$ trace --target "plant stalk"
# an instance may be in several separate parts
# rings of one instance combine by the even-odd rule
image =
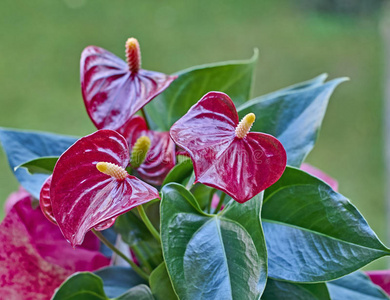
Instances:
[[[160,243],[161,243],[161,240],[160,235],[151,222],[146,214],[146,213],[142,205],[138,205],[140,206],[137,206],[138,211],[142,220],[150,232],[156,240]]]
[[[220,199],[218,204],[215,210],[214,209],[214,214],[217,214],[220,210],[223,204],[224,200],[226,196],[225,192],[224,194],[223,192],[220,197]]]
[[[102,233],[93,229],[92,228],[92,232],[99,238],[99,240],[103,243],[115,253],[127,262],[128,262],[134,271],[141,277],[146,280],[149,280],[149,275],[147,274],[139,267],[125,255],[120,251],[109,241],[104,237]]]

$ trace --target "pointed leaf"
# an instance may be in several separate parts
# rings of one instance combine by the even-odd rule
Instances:
[[[110,267],[103,268],[93,273],[98,276],[102,279],[103,283],[103,288],[105,293],[107,297],[112,298],[120,296],[133,287],[145,283],[145,280],[141,278],[138,274],[128,267],[116,266],[108,266]]]
[[[15,171],[19,169],[19,168],[23,168],[27,169],[28,173],[31,174],[39,173],[40,174],[52,174],[53,171],[56,163],[58,159],[58,156],[50,156],[46,157],[43,157],[31,160],[21,164],[19,166],[15,167]]]
[[[250,224],[242,217],[252,212],[240,212],[236,214],[232,212],[218,215],[207,215],[201,211],[194,197],[181,185],[172,183],[165,186],[162,190],[161,215],[161,234],[164,257],[166,261],[167,269],[173,284],[174,289],[179,298],[186,299],[256,299],[260,297],[265,285],[266,271],[265,266],[266,256],[259,217],[261,204],[261,196],[256,196],[251,201],[259,202],[256,210],[251,208],[256,218],[251,217],[254,224]],[[254,236],[259,237],[259,240],[253,240]]]
[[[327,106],[329,98],[336,87],[342,82],[346,80],[345,78],[339,78],[323,84],[315,84],[306,88],[294,90],[288,89],[281,92],[275,92],[271,94],[256,98],[246,103],[238,108],[239,116],[242,117],[251,112],[255,113],[257,117],[252,129],[254,131],[264,132],[272,135],[280,140],[287,152],[287,164],[293,166],[299,167],[312,148],[317,139],[318,134]]]
[[[331,300],[328,289],[325,283],[309,284],[300,284],[282,281],[275,280],[268,278],[266,288],[263,295],[261,299],[264,300],[283,300],[287,299],[294,300]]]
[[[149,287],[145,285],[139,285],[132,288],[128,291],[122,295],[117,298],[113,299],[114,300],[155,300]]]
[[[250,60],[224,62],[194,67],[177,73],[179,77],[171,84],[169,88],[165,91],[145,108],[149,116],[148,120],[151,124],[155,123],[155,129],[168,131],[172,125],[174,123],[187,112],[189,108],[197,102],[202,96],[211,91],[220,91],[230,95],[236,105],[240,105],[249,99],[251,90],[253,73],[254,67],[257,60],[257,50]]]
[[[372,283],[368,277],[364,273],[360,272],[355,272],[351,274],[336,280],[332,281],[326,283],[328,287],[330,295],[332,300],[353,300],[357,299],[362,300],[381,300],[390,299],[388,295],[378,286]]]
[[[101,162],[111,163],[125,169],[129,162],[129,150],[126,140],[117,132],[110,130],[100,130],[79,140],[66,151],[59,159],[54,169],[50,191],[53,214],[66,239],[73,245],[77,245],[81,243],[86,232],[92,228],[102,230],[113,224],[115,218],[137,206],[160,197],[157,190],[135,177],[128,175],[123,179],[118,179],[97,170],[96,163]],[[104,223],[108,226],[100,226]]]
[[[40,132],[35,132],[14,130],[10,129],[0,128],[0,140],[8,159],[9,164],[17,179],[24,188],[38,200],[41,187],[48,176],[47,174],[29,174],[26,169],[20,168],[14,171],[14,168],[26,162],[37,158],[51,156],[59,156],[76,141],[76,138],[68,136],[58,135]]]
[[[288,167],[280,180],[265,192],[262,218],[268,253],[269,276],[275,279],[286,280],[296,282],[317,282],[335,279],[356,270],[374,260],[390,253],[388,249],[383,245],[358,211],[344,196],[335,192],[324,182],[298,169]]]
[[[80,71],[81,87],[85,105],[90,118],[98,129],[112,129],[116,130],[120,128],[140,109],[169,86],[169,85],[177,76],[171,76],[156,72],[141,69],[135,73],[131,72],[127,64],[122,60],[113,54],[106,50],[95,46],[89,46],[82,52],[80,64]]]
[[[173,289],[166,267],[165,262],[163,262],[152,272],[149,279],[150,285],[151,290],[156,300],[179,300]]]

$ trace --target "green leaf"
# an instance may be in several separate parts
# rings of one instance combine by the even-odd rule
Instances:
[[[354,273],[333,281],[326,283],[328,287],[330,295],[332,300],[353,300],[357,299],[362,300],[381,300],[390,299],[388,295],[378,286],[372,283],[368,276],[361,272],[354,272]]]
[[[265,288],[266,273],[266,254],[263,235],[260,220],[260,214],[262,195],[258,195],[243,205],[233,203],[218,215],[209,215],[202,212],[196,200],[191,193],[179,184],[172,183],[165,186],[162,190],[161,215],[161,235],[163,247],[163,252],[169,274],[175,291],[180,299],[258,299]]]
[[[135,272],[131,268],[127,267],[119,266],[110,266],[98,270],[93,273],[100,277],[103,281],[103,288],[106,295],[111,298],[117,297],[123,294],[131,288],[138,285],[146,283],[144,279],[143,279]]]
[[[110,299],[117,300],[154,300],[154,299],[150,290],[146,285],[142,284],[134,286],[116,298],[109,298],[107,297],[103,288],[103,280],[98,276],[89,272],[79,272],[70,276],[59,288],[55,293],[52,300],[106,300]],[[118,284],[114,282],[114,286],[111,290]],[[109,283],[113,283],[113,281],[109,281]],[[123,287],[119,287],[120,291]]]
[[[238,108],[240,118],[251,112],[256,113],[256,119],[251,131],[268,133],[279,139],[285,148],[287,153],[287,161],[288,165],[299,167],[313,147],[317,139],[318,135],[326,110],[329,98],[336,87],[342,82],[346,80],[345,78],[338,78],[323,84],[318,80],[313,80],[311,85],[304,83],[251,100]]]
[[[17,179],[24,188],[37,199],[39,199],[40,190],[44,182],[48,176],[47,174],[29,174],[26,169],[21,168],[14,170],[16,167],[26,162],[42,157],[55,156],[59,156],[76,141],[76,138],[67,136],[46,133],[15,130],[0,128],[0,141],[7,156],[9,164]]]
[[[132,288],[128,291],[122,295],[117,298],[113,299],[114,300],[152,300],[156,299],[153,296],[151,291],[148,286],[144,285],[139,285]]]
[[[256,50],[252,58],[248,60],[225,62],[198,66],[178,72],[179,77],[160,95],[146,106],[149,122],[153,125],[154,129],[159,129],[165,131],[169,130],[172,125],[187,112],[190,107],[200,100],[202,96],[211,91],[220,91],[228,94],[237,106],[240,105],[249,99],[251,90],[253,73],[254,68],[258,55]]]
[[[283,300],[287,299],[292,300],[331,300],[326,284],[325,283],[309,284],[303,284],[293,283],[275,280],[268,278],[266,288],[263,295],[261,299],[264,300]]]
[[[287,167],[285,172],[278,182],[266,190],[262,215],[263,226],[267,244],[269,277],[276,279],[298,282],[317,282],[326,281],[338,278],[358,269],[376,259],[389,254],[389,250],[380,241],[356,208],[342,195],[334,191],[324,182],[298,169]]]
[[[179,183],[184,185],[193,172],[193,165],[191,160],[189,159],[190,160],[185,160],[182,162],[178,164],[168,173],[163,182],[163,186],[169,183],[174,182]]]
[[[133,211],[129,211],[129,212],[118,217],[115,223],[115,231],[121,234],[122,240],[132,248],[136,255],[137,259],[139,259],[142,265],[145,265],[145,261],[153,268],[158,266],[163,260],[162,255],[161,245],[157,242],[138,215]]]
[[[14,171],[18,170],[19,168],[23,168],[27,169],[28,173],[31,174],[52,174],[53,171],[56,163],[59,157],[57,156],[49,156],[47,157],[43,157],[31,160],[22,164],[21,164],[14,168]]]
[[[80,272],[72,275],[62,284],[53,296],[52,300],[105,300],[109,298],[107,298],[103,289],[103,283],[100,277],[91,273],[87,272]]]
[[[156,300],[178,300],[177,296],[174,291],[169,276],[167,272],[165,263],[163,261],[151,274],[149,280],[151,290]]]

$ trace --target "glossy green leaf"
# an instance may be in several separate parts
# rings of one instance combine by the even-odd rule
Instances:
[[[157,267],[163,260],[162,255],[161,245],[157,242],[138,215],[133,211],[129,211],[129,212],[118,217],[115,223],[115,231],[121,234],[122,240],[132,248],[136,256],[138,260],[139,258],[141,264],[145,266],[145,261],[153,268]]]
[[[91,273],[87,272],[79,272],[70,276],[59,288],[53,296],[52,300],[104,300],[108,299],[103,289],[103,283],[100,277]]]
[[[53,156],[59,156],[70,146],[76,141],[76,138],[67,136],[38,132],[13,130],[11,129],[0,128],[0,141],[8,159],[9,164],[20,184],[31,194],[38,199],[41,187],[48,176],[47,174],[29,174],[27,170],[21,167],[14,172],[14,168],[28,161],[42,157]]]
[[[31,160],[27,162],[23,163],[13,169],[16,171],[20,168],[24,168],[27,169],[28,173],[31,174],[52,174],[54,168],[57,161],[59,157],[57,156],[50,156],[48,157],[43,157]]]
[[[311,85],[304,83],[263,96],[251,100],[239,107],[238,112],[241,119],[248,113],[252,112],[256,114],[256,119],[251,131],[268,133],[279,139],[285,148],[287,153],[287,164],[293,166],[299,167],[313,147],[317,139],[318,135],[326,110],[329,98],[336,87],[342,82],[346,80],[345,78],[335,79],[321,85],[321,80],[313,80]]]
[[[155,300],[149,288],[143,284],[137,285],[129,289],[119,296],[115,298],[108,298],[103,288],[103,280],[98,276],[89,272],[79,272],[72,275],[61,285],[52,298],[54,300],[106,300],[110,299],[115,300]],[[113,281],[109,282],[113,284]],[[114,285],[118,285],[115,282]]]
[[[174,182],[165,186],[162,190],[161,215],[161,234],[164,256],[169,274],[176,294],[182,299],[259,299],[265,286],[266,274],[266,254],[262,229],[260,221],[261,194],[242,205],[233,203],[218,215],[210,215],[203,213],[193,195],[182,186]]]
[[[168,174],[164,180],[163,185],[174,182],[181,184],[185,186],[190,178],[193,172],[193,167],[192,160],[188,159],[175,166]],[[203,210],[208,204],[209,196],[213,188],[207,186],[200,183],[197,183],[191,187],[191,191],[197,200],[200,206]]]
[[[326,283],[328,287],[330,295],[332,300],[383,300],[390,299],[388,295],[378,286],[372,283],[368,276],[361,272],[355,272],[351,274],[336,280],[332,281]]]
[[[154,125],[154,129],[159,129],[167,132],[173,124],[187,112],[189,108],[199,100],[207,93],[211,91],[220,91],[229,95],[237,106],[242,104],[250,98],[251,87],[254,67],[257,60],[257,49],[252,58],[248,60],[225,62],[198,66],[178,72],[179,77],[162,93],[146,106],[146,110],[148,114],[148,119],[150,124]]]
[[[142,284],[146,284],[145,280],[141,278],[138,274],[128,267],[118,266],[110,266],[98,270],[93,273],[100,277],[103,281],[103,288],[105,293],[107,297],[112,298],[120,296],[133,287]]]
[[[356,208],[342,195],[333,191],[326,183],[298,169],[287,167],[285,172],[278,182],[265,191],[262,216],[263,226],[267,244],[269,276],[275,279],[285,280],[295,282],[317,282],[326,281],[338,278],[358,269],[376,259],[389,254],[389,250],[380,241]]]
[[[184,160],[184,161],[178,164],[169,172],[164,180],[163,185],[165,185],[169,183],[174,182],[182,184],[185,184],[188,179],[191,175],[193,171],[193,165],[191,160]]]
[[[132,288],[128,291],[120,296],[112,300],[152,300],[156,299],[153,296],[151,291],[149,287],[145,285],[139,285]]]
[[[151,290],[155,299],[158,300],[178,300],[177,296],[174,291],[168,274],[166,268],[165,262],[162,262],[151,274],[149,280]]]
[[[260,298],[263,300],[283,300],[287,299],[292,300],[331,300],[326,284],[325,283],[307,284],[301,284],[275,280],[268,278],[266,288],[262,297]]]

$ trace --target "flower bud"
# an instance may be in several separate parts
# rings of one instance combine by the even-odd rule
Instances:
[[[146,157],[151,145],[151,141],[149,137],[145,136],[140,136],[137,140],[134,145],[131,154],[130,163],[133,168],[138,168],[144,161]]]

